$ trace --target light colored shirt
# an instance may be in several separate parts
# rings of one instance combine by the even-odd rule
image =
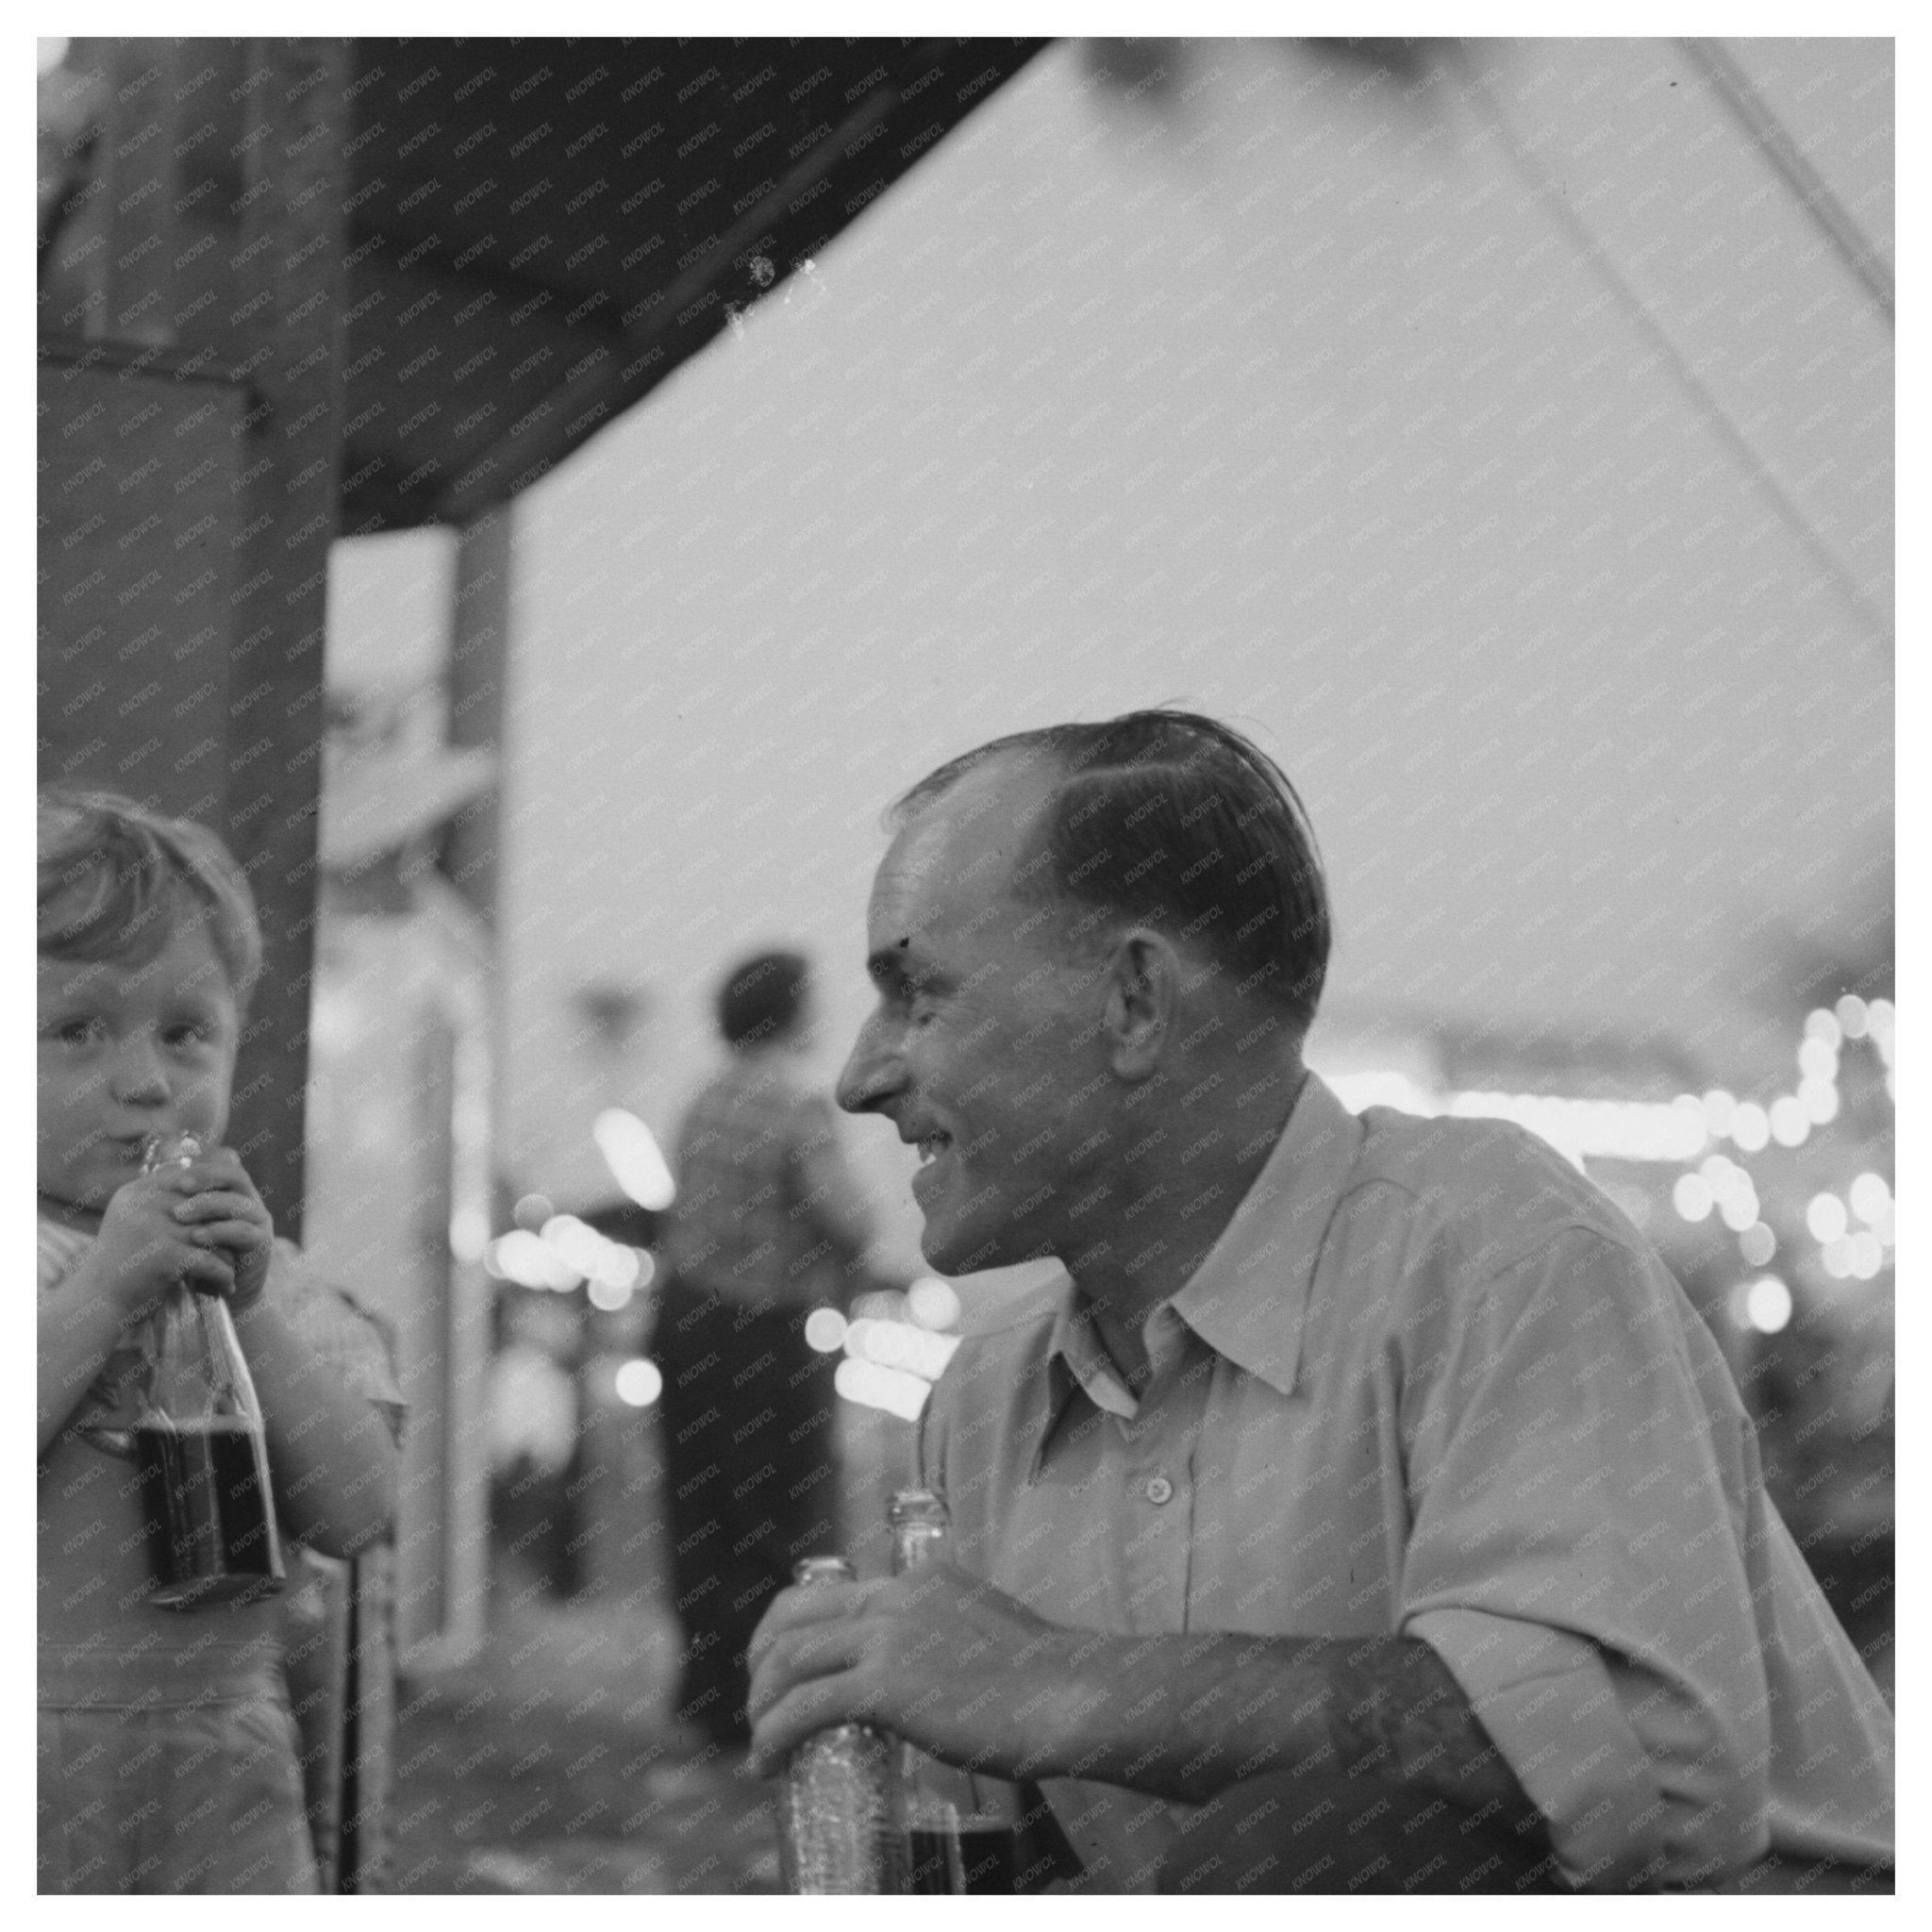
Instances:
[[[42,1707],[126,1703],[172,1705],[228,1694],[280,1658],[283,1616],[274,1596],[170,1610],[155,1608],[148,1554],[149,1521],[131,1457],[109,1447],[89,1426],[125,1421],[124,1395],[146,1360],[138,1335],[118,1344],[38,1465],[38,1689]],[[378,1408],[393,1432],[400,1429],[403,1406],[377,1325],[344,1291],[319,1277],[291,1242],[277,1241],[271,1262],[270,1288],[317,1366]],[[58,1295],[74,1269],[94,1244],[95,1237],[38,1220],[38,1287],[42,1302]]]
[[[1120,1634],[1222,1631],[1334,1638],[1399,1633],[1433,1646],[1547,1823],[1571,1882],[1607,1890],[1723,1884],[1767,1852],[1889,1862],[1892,1845],[1892,1718],[1763,1491],[1753,1427],[1715,1341],[1660,1259],[1601,1194],[1542,1143],[1509,1124],[1350,1112],[1311,1074],[1269,1160],[1199,1270],[1143,1326],[1153,1374],[1137,1403],[1067,1287],[957,1351],[921,1425],[922,1476],[949,1499],[958,1560],[1056,1622]],[[1043,1787],[1097,1890],[1149,1890],[1187,1808],[1093,1782],[1061,1778]],[[1133,1681],[1116,1690],[1127,1713],[1152,1686]]]

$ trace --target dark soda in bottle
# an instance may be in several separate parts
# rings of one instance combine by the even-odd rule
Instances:
[[[1033,1788],[948,1765],[911,1744],[903,1744],[901,1769],[908,1838],[908,1890],[914,1894],[1004,1895],[1038,1889],[1052,1877],[1069,1875],[1080,1869],[1043,1800]],[[895,1575],[944,1556],[950,1532],[949,1513],[942,1498],[928,1489],[905,1489],[894,1493],[888,1511]]]
[[[147,1601],[162,1608],[184,1609],[205,1602],[242,1601],[279,1589],[285,1574],[259,1404],[228,1306],[219,1297],[194,1291],[184,1283],[173,1290],[147,1325],[144,1377],[128,1441],[140,1475],[155,1589]],[[179,1135],[149,1146],[142,1171],[191,1163],[202,1150],[193,1135]]]

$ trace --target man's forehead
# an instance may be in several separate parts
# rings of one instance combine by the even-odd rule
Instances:
[[[1011,891],[1015,868],[1034,844],[1043,810],[1055,791],[1058,774],[1041,758],[1002,754],[969,771],[944,792],[917,810],[894,838],[875,874],[871,901],[874,943],[908,944],[922,932]],[[899,928],[885,934],[881,925]]]

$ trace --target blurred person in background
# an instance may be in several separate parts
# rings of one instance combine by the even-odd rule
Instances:
[[[798,1557],[833,1546],[839,1511],[832,1357],[808,1345],[804,1325],[815,1307],[846,1311],[856,1291],[869,1285],[861,1265],[873,1235],[863,1199],[841,1155],[830,1097],[808,1085],[800,1064],[810,1041],[809,963],[797,952],[774,951],[744,960],[719,988],[715,1015],[729,1058],[690,1108],[675,1150],[677,1189],[663,1249],[667,1271],[656,1333],[675,1608],[686,1634],[676,1713],[709,1741],[729,1749],[747,1743],[745,1653],[753,1628]]]
[[[1302,1059],[1329,957],[1327,891],[1302,803],[1274,760],[1217,720],[1163,709],[1018,734],[946,764],[901,799],[870,900],[867,966],[878,996],[838,1084],[842,1107],[883,1114],[919,1153],[924,1257],[947,1275],[1057,1257],[1066,1276],[956,1351],[924,1413],[920,1471],[951,1505],[956,1559],[893,1578],[786,1591],[756,1634],[754,1762],[774,1768],[805,1734],[845,1718],[880,1723],[950,1762],[1040,1780],[1093,1891],[1888,1890],[1892,1845],[1892,1719],[1768,1496],[1754,1429],[1717,1345],[1654,1249],[1565,1158],[1514,1124],[1347,1108]]]
[[[569,1302],[542,1291],[509,1290],[497,1303],[504,1341],[491,1363],[487,1409],[491,1470],[491,1515],[512,1606],[519,1607],[537,1590],[560,1602],[576,1595],[584,1575],[574,1480],[581,1457],[581,1399],[575,1369],[580,1344],[576,1313]]]

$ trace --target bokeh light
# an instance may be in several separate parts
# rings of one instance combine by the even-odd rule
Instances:
[[[568,1291],[575,1288],[580,1278],[549,1243],[528,1229],[517,1227],[489,1244],[484,1259],[489,1273],[528,1288]]]
[[[1801,1081],[1795,1097],[1809,1122],[1818,1125],[1826,1124],[1836,1118],[1840,1104],[1836,1083],[1821,1080],[1806,1079]]]
[[[630,1284],[610,1281],[600,1276],[593,1276],[589,1283],[588,1299],[593,1307],[604,1312],[616,1313],[626,1307],[633,1298],[634,1289]]]
[[[1869,1024],[1869,1009],[1866,1002],[1856,994],[1846,994],[1836,1003],[1835,1016],[1845,1036],[1856,1040],[1865,1036]]]
[[[1747,1181],[1746,1188],[1728,1191],[1720,1206],[1720,1215],[1725,1226],[1740,1235],[1757,1223],[1760,1206],[1754,1188],[1750,1188]]]
[[[1771,1261],[1776,1253],[1776,1241],[1773,1230],[1764,1223],[1758,1222],[1743,1230],[1740,1237],[1740,1252],[1747,1264],[1756,1267],[1763,1267]]]
[[[1886,1180],[1877,1174],[1868,1171],[1860,1174],[1854,1179],[1848,1191],[1850,1204],[1854,1213],[1869,1225],[1874,1225],[1891,1204],[1890,1190]]]
[[[1766,1110],[1756,1103],[1744,1102],[1738,1107],[1731,1128],[1731,1139],[1744,1152],[1757,1152],[1764,1148],[1770,1139],[1770,1124]]]
[[[958,1344],[958,1338],[938,1334],[907,1322],[861,1318],[849,1325],[844,1343],[847,1356],[914,1374],[928,1381],[937,1381]]]
[[[1790,1323],[1793,1307],[1791,1294],[1786,1283],[1775,1275],[1765,1275],[1751,1284],[1745,1293],[1745,1308],[1750,1324],[1760,1332],[1768,1334],[1777,1333]]]
[[[1850,1272],[1855,1278],[1867,1281],[1875,1277],[1884,1265],[1884,1252],[1877,1236],[1869,1229],[1862,1229],[1850,1237]]]
[[[675,1196],[675,1183],[655,1138],[644,1122],[626,1109],[614,1108],[600,1112],[592,1125],[592,1136],[613,1177],[630,1199],[649,1210],[659,1211],[671,1206]]]
[[[836,1308],[822,1307],[812,1310],[804,1324],[804,1338],[810,1348],[822,1354],[834,1354],[841,1350],[846,1339],[847,1325],[845,1317]]]
[[[487,1212],[476,1207],[465,1207],[453,1213],[449,1232],[451,1251],[458,1260],[474,1263],[483,1258],[490,1238],[490,1221]]]
[[[640,1408],[648,1407],[659,1398],[662,1387],[662,1374],[654,1361],[643,1357],[634,1357],[622,1363],[616,1371],[614,1384],[618,1398],[628,1406]]]
[[[918,1375],[867,1359],[849,1357],[840,1362],[835,1374],[835,1389],[842,1398],[863,1406],[880,1408],[908,1421],[916,1421],[930,1391],[930,1384]]]
[[[1809,1134],[1811,1124],[1805,1106],[1795,1095],[1783,1095],[1774,1101],[1770,1110],[1770,1123],[1773,1139],[1783,1147],[1795,1147],[1803,1143]]]
[[[1824,1192],[1813,1197],[1807,1208],[1807,1225],[1814,1240],[1822,1243],[1827,1243],[1844,1235],[1848,1224],[1844,1202],[1835,1194]]]
[[[1843,1035],[1840,1022],[1834,1012],[1827,1008],[1816,1008],[1807,1014],[1804,1029],[1804,1037],[1807,1041],[1818,1041],[1835,1053],[1840,1044]]]
[[[951,1329],[959,1320],[961,1310],[958,1296],[950,1284],[937,1277],[926,1277],[913,1283],[908,1292],[908,1311],[912,1321],[926,1329],[941,1331]]]
[[[1867,1031],[1887,1063],[1890,1062],[1895,1042],[1895,1008],[1891,1001],[1880,997],[1870,1002],[1867,1014]]]
[[[1686,1174],[1679,1177],[1673,1190],[1673,1205],[1681,1218],[1690,1223],[1700,1223],[1708,1216],[1714,1204],[1711,1190],[1702,1176],[1697,1174]]]
[[[1835,1078],[1839,1070],[1839,1056],[1835,1049],[1822,1040],[1807,1039],[1800,1045],[1797,1057],[1798,1065],[1805,1077],[1830,1080]]]
[[[639,1251],[622,1243],[607,1241],[595,1266],[589,1271],[592,1282],[613,1291],[621,1291],[626,1301],[639,1285],[642,1274],[642,1264],[647,1257]]]
[[[603,1236],[573,1214],[553,1215],[539,1230],[540,1239],[554,1250],[565,1264],[580,1276],[589,1277],[597,1273],[608,1244]]]

